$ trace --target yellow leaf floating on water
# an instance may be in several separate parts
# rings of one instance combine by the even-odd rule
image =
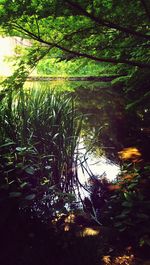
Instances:
[[[98,229],[94,229],[89,227],[85,227],[83,231],[83,237],[90,236],[97,236],[100,232],[100,230]]]
[[[107,264],[105,265],[110,265],[111,264],[111,260],[110,256],[103,256],[102,260],[104,263],[104,265]]]
[[[130,255],[126,255],[115,257],[114,258],[110,256],[103,256],[102,261],[103,261],[103,265],[131,265],[135,264],[134,261],[134,255],[132,254]]]
[[[133,160],[131,161],[135,162],[139,161],[139,157],[140,159],[142,155],[140,151],[135,147],[127,147],[129,148],[124,148],[122,151],[118,152],[119,158],[122,160]]]

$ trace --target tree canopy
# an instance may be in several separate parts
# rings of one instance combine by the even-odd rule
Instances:
[[[34,45],[30,49],[29,55],[27,63],[32,65],[45,56],[49,58],[55,58],[59,60],[73,60],[82,58],[98,62],[102,62],[114,64],[119,63],[131,66],[143,67],[150,68],[149,58],[150,36],[149,32],[150,26],[150,3],[144,0],[131,1],[105,0],[89,0],[83,1],[79,0],[75,1],[69,0],[46,0],[42,1],[36,0],[29,1],[29,0],[20,1],[2,0],[0,6],[0,21],[2,30],[4,34],[15,35],[25,38],[31,39]]]
[[[149,218],[150,202],[149,190],[150,168],[149,151],[150,133],[150,90],[150,61],[149,57],[150,39],[150,1],[142,0],[6,0],[0,0],[0,31],[3,36],[17,36],[26,40],[27,48],[16,47],[15,54],[15,69],[14,74],[6,79],[0,92],[0,221],[1,247],[0,264],[30,265],[57,264],[86,264],[150,264],[139,262],[140,250],[142,255],[149,254],[150,238]],[[56,75],[61,73],[61,62],[68,62],[64,72],[71,75],[71,68],[81,69],[81,75],[90,75],[83,80],[92,80],[92,82],[76,85],[76,92],[66,93],[65,89],[61,92],[57,89],[53,89],[53,84],[45,83],[43,88],[39,84],[33,88],[29,82],[27,87],[23,87],[30,70],[42,59],[40,66],[44,74],[52,74],[51,68]],[[98,152],[98,157],[104,153],[108,166],[110,161],[120,164],[120,172],[114,181],[105,179],[105,173],[94,174],[88,165],[87,155]],[[81,171],[89,173],[89,181],[83,184],[78,169],[80,164]],[[103,67],[106,63],[106,73],[111,75],[94,78],[95,75],[103,74]],[[98,224],[98,229],[91,236],[85,231],[89,231]],[[133,258],[137,251],[137,263]],[[114,68],[118,75],[113,75]],[[86,192],[82,195],[83,187]]]

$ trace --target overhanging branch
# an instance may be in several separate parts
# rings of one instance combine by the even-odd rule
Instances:
[[[144,38],[145,39],[150,40],[150,35],[144,34],[141,32],[133,30],[132,29],[121,26],[113,22],[109,21],[99,18],[88,12],[84,9],[77,3],[73,2],[69,0],[65,0],[66,3],[74,9],[78,10],[79,11],[85,16],[89,18],[93,21],[100,25],[113,29],[115,29],[129,35],[136,37]]]
[[[95,61],[102,62],[117,64],[119,63],[124,64],[130,65],[133,66],[137,66],[143,68],[150,68],[150,64],[148,63],[139,62],[135,61],[132,61],[124,59],[105,58],[103,58],[95,57],[95,56],[84,53],[82,53],[75,51],[69,49],[61,46],[57,44],[55,44],[55,48],[56,47],[66,52],[73,54],[78,57],[87,58]]]
[[[69,53],[77,57],[85,58],[93,60],[99,62],[103,62],[115,64],[122,63],[120,64],[125,64],[133,66],[137,66],[141,68],[150,68],[150,63],[141,62],[137,61],[132,61],[124,59],[106,58],[100,58],[93,55],[88,54],[86,53],[80,52],[70,49],[67,48],[58,43],[52,43],[48,41],[43,40],[43,39],[35,34],[24,28],[19,25],[14,25],[14,27],[19,29],[27,35],[31,37],[35,40],[39,42],[47,45],[51,47],[55,47],[67,53]],[[62,40],[61,41],[62,43]]]

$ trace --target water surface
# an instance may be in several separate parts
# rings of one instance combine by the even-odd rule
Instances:
[[[75,81],[67,82],[63,80],[57,81],[45,81],[27,82],[26,87],[33,87],[36,89],[43,89],[48,87],[54,90],[60,91],[60,93],[67,93],[75,99],[77,110],[80,118],[83,117],[81,138],[79,148],[80,158],[80,162],[82,162],[83,167],[79,169],[80,179],[82,183],[91,175],[100,176],[106,176],[108,179],[113,180],[119,172],[119,163],[118,152],[122,150],[123,148],[131,146],[137,146],[143,148],[144,143],[149,139],[149,135],[145,135],[143,134],[141,121],[137,114],[133,112],[127,112],[125,108],[127,104],[122,92],[122,88],[116,88],[112,87],[110,82],[86,81]],[[147,149],[143,149],[143,154],[145,151]]]

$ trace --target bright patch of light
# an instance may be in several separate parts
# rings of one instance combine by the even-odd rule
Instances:
[[[14,66],[13,68],[14,60],[13,62],[10,58],[15,56],[16,54],[15,49],[17,45],[23,46],[25,47],[30,45],[30,42],[28,40],[22,39],[19,37],[0,37],[0,76],[10,76],[13,72]],[[9,58],[9,60],[6,59]]]
[[[104,156],[99,157],[93,156],[95,155],[90,152],[88,154],[85,147],[82,143],[79,145],[82,152],[80,152],[80,162],[78,168],[78,172],[79,182],[80,180],[81,184],[85,184],[91,176],[98,176],[96,177],[104,176],[109,180],[111,181],[115,179],[119,173],[120,172],[120,168],[119,165],[115,164]]]
[[[9,56],[13,56],[14,54],[14,43],[10,37],[5,37],[7,38],[0,37],[0,76],[8,76],[12,74],[12,67],[11,67],[9,62],[6,62],[6,57]]]

